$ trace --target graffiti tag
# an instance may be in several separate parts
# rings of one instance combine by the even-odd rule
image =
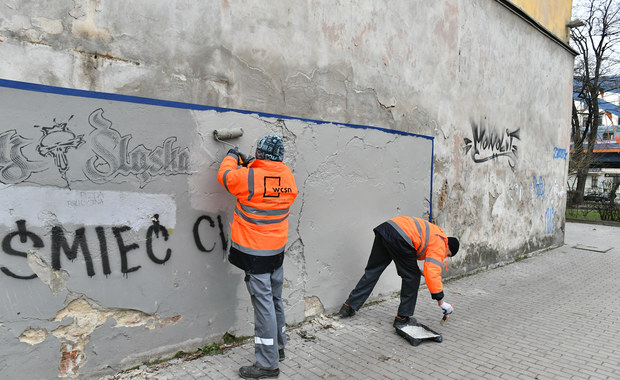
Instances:
[[[95,276],[97,272],[93,257],[100,257],[101,271],[106,277],[112,273],[112,268],[110,262],[110,255],[116,251],[120,257],[120,272],[126,277],[131,273],[139,270],[143,265],[130,265],[130,259],[136,261],[136,254],[141,247],[138,243],[129,241],[126,233],[132,229],[126,225],[105,227],[96,225],[92,230],[82,226],[69,233],[63,225],[55,225],[43,236],[50,236],[49,247],[49,253],[51,257],[51,265],[54,270],[61,270],[63,260],[75,261],[80,254],[85,264],[86,274],[90,277]],[[26,221],[22,219],[16,222],[16,229],[8,233],[2,238],[0,246],[3,252],[8,255],[27,258],[27,252],[22,249],[29,243],[31,247],[40,251],[46,247],[43,238],[35,232],[29,230]],[[146,230],[144,251],[151,262],[162,266],[172,258],[173,252],[169,247],[159,251],[154,248],[155,241],[159,239],[165,244],[169,241],[170,234],[167,228],[159,223],[159,217],[156,213],[152,219],[152,225]],[[213,219],[207,215],[200,215],[194,224],[193,232],[196,246],[199,251],[206,252],[212,252],[216,246],[216,242],[209,248],[205,248],[205,232],[201,232],[200,227],[203,221],[209,222],[210,229],[218,229],[224,255],[228,245],[221,216],[217,216],[217,228]],[[16,279],[28,280],[38,277],[33,273],[25,274],[0,264],[0,271],[6,275]]]
[[[568,153],[566,149],[565,149],[554,147],[554,152],[553,159],[559,159],[566,160],[568,155]]]
[[[69,150],[82,151],[87,148],[87,153],[92,153],[90,157],[83,161],[81,171],[87,179],[96,184],[103,184],[111,181],[120,176],[126,177],[133,176],[138,179],[142,189],[153,177],[165,175],[189,174],[189,149],[174,146],[178,138],[172,136],[167,138],[158,146],[149,148],[141,144],[131,148],[132,134],[124,135],[112,127],[112,122],[103,116],[104,110],[100,108],[91,113],[88,118],[88,123],[93,129],[85,140],[83,134],[79,135],[67,127],[68,121],[72,120],[72,115],[67,122],[57,123],[54,118],[54,126],[48,127],[33,126],[40,129],[42,134],[34,151],[30,153],[39,157],[28,157],[24,149],[34,143],[34,139],[29,139],[17,134],[16,130],[11,130],[0,133],[0,182],[6,184],[16,184],[28,180],[32,174],[43,172],[52,167],[51,163],[41,159],[41,157],[53,158],[54,165],[70,189],[70,182],[66,175],[70,167],[70,159],[67,154]]]
[[[508,164],[513,171],[515,170],[518,158],[518,148],[515,142],[521,139],[519,136],[520,128],[513,131],[506,129],[501,133],[476,123],[472,121],[472,139],[464,138],[465,146],[465,154],[471,153],[472,160],[476,163],[482,163],[491,160],[495,160],[504,157],[508,160]]]
[[[535,192],[538,198],[544,196],[545,192],[545,182],[543,177],[539,175],[538,181],[534,175],[533,178],[533,184]]]
[[[119,132],[112,128],[112,122],[103,117],[103,109],[96,109],[89,117],[89,123],[95,129],[88,135],[91,143],[91,148],[95,155],[87,160],[83,172],[92,182],[100,184],[108,182],[117,176],[125,176],[134,175],[139,179],[142,187],[151,180],[154,175],[189,174],[189,149],[181,149],[173,146],[177,139],[176,137],[169,137],[159,146],[149,150],[143,145],[139,145],[132,150],[128,148],[132,135],[121,136]]]
[[[545,214],[545,232],[548,234],[553,234],[554,232],[554,218],[557,212],[554,208],[547,208]]]
[[[50,165],[46,162],[29,160],[24,154],[22,150],[33,142],[33,140],[25,138],[17,134],[16,130],[11,130],[0,133],[0,182],[7,184],[16,184],[24,181],[29,178],[31,174],[47,170]]]

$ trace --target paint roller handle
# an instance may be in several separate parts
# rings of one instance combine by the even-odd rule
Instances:
[[[439,301],[439,306],[442,308],[443,314],[441,321],[442,324],[445,324],[450,316],[454,311],[454,309],[453,305],[447,303],[442,300]]]
[[[446,324],[448,319],[451,314],[444,314],[444,315],[441,320],[441,324]]]
[[[439,305],[442,309],[444,315],[448,315],[454,312],[454,310],[453,305],[450,304],[446,302],[441,302]]]

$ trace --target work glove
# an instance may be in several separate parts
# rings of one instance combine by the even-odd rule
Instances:
[[[454,309],[452,305],[447,303],[448,302],[444,302],[440,305],[439,306],[443,309],[443,313],[444,315],[453,313]]]
[[[242,153],[239,153],[239,160],[238,160],[242,166],[247,167],[251,161],[253,161],[255,158],[251,156],[248,156]]]
[[[238,148],[235,147],[228,150],[227,155],[231,155],[231,154],[236,156],[239,157],[240,153],[239,154]]]

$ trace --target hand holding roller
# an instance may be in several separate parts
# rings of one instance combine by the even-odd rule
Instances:
[[[213,133],[214,139],[220,142],[230,146],[234,148],[237,153],[239,165],[246,165],[250,162],[245,155],[238,152],[238,146],[237,146],[222,140],[226,140],[239,137],[243,135],[243,128],[232,128],[230,129],[226,129],[214,130]]]

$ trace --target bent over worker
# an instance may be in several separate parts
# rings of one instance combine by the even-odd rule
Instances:
[[[284,146],[282,138],[276,135],[262,137],[257,146],[254,160],[249,160],[236,149],[230,149],[221,164],[218,173],[218,180],[237,200],[231,231],[231,246],[228,261],[245,272],[245,283],[251,298],[254,311],[255,335],[255,351],[256,361],[253,365],[240,367],[239,374],[245,378],[256,378],[277,377],[279,373],[279,361],[284,359],[284,348],[286,344],[285,319],[282,298],[284,252],[288,234],[288,221],[289,209],[297,196],[298,192],[292,172],[283,162]]]
[[[398,216],[387,221],[374,228],[375,237],[368,262],[363,275],[339,311],[340,315],[344,318],[353,316],[362,306],[372,291],[382,273],[389,264],[394,261],[397,273],[402,279],[399,308],[393,324],[395,328],[399,324],[415,323],[413,316],[416,304],[421,274],[416,260],[424,261],[424,273],[425,281],[433,299],[435,299],[445,315],[453,312],[453,306],[443,300],[444,296],[441,275],[443,262],[448,257],[454,256],[459,251],[459,240],[454,237],[446,237],[444,231],[438,226],[420,218],[404,216]]]

